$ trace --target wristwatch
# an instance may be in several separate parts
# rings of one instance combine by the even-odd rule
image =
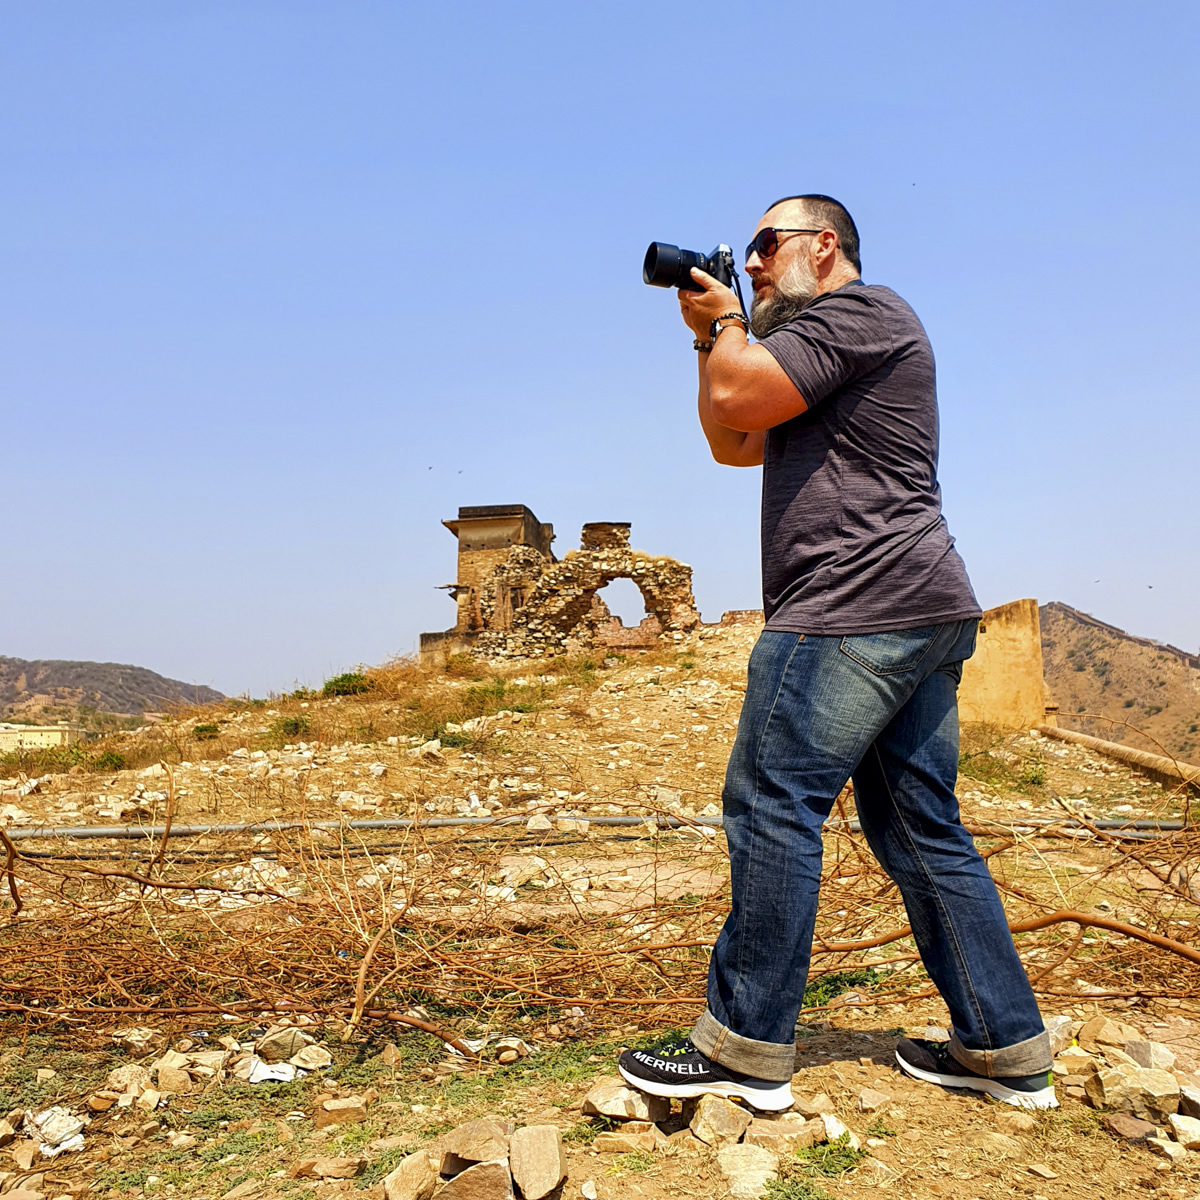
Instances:
[[[720,332],[727,327],[721,322],[735,321],[741,324],[747,332],[749,328],[749,322],[742,312],[731,312],[722,315],[711,322],[709,332],[710,341],[714,341]]]

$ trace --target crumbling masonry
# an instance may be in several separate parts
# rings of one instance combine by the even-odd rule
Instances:
[[[671,558],[647,555],[631,548],[629,523],[591,523],[583,526],[581,547],[557,561],[550,548],[554,537],[552,525],[541,523],[525,505],[460,507],[457,519],[443,522],[459,540],[457,581],[447,587],[457,604],[457,623],[449,631],[421,635],[421,658],[429,662],[462,651],[484,658],[513,657],[548,657],[592,647],[643,648],[656,644],[661,638],[678,638],[701,623],[691,588],[692,568]],[[620,577],[632,580],[642,593],[648,615],[638,627],[626,628],[596,593]]]

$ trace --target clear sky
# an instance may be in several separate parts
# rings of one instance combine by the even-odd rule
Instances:
[[[694,419],[694,356],[671,294],[642,286],[639,265],[648,240],[743,247],[764,207],[781,194],[820,190],[844,200],[861,227],[865,279],[894,286],[922,315],[939,360],[945,511],[985,606],[1024,596],[1062,600],[1148,637],[1200,646],[1197,545],[1200,12],[1194,3],[703,3],[510,4],[279,0],[13,0],[0,8],[0,372],[4,515],[0,528],[0,655],[126,661],[227,691],[264,694],[415,648],[418,633],[451,625],[454,539],[438,524],[461,504],[524,503],[555,525],[562,554],[587,520],[631,520],[637,546],[691,562],[704,617],[758,605],[757,472],[713,465]]]

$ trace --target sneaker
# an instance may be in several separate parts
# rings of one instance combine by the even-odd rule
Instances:
[[[898,1043],[895,1055],[898,1064],[909,1076],[945,1087],[968,1089],[985,1093],[1000,1101],[1019,1107],[1041,1109],[1057,1108],[1058,1104],[1053,1085],[1053,1073],[1045,1072],[1034,1075],[990,1078],[976,1073],[958,1062],[949,1052],[949,1043],[905,1038]]]
[[[768,1111],[784,1111],[794,1104],[789,1081],[782,1082],[757,1079],[714,1063],[694,1046],[689,1037],[648,1051],[626,1050],[619,1059],[618,1068],[625,1080],[637,1089],[655,1096],[684,1099],[692,1099],[708,1094],[743,1100],[756,1109]]]

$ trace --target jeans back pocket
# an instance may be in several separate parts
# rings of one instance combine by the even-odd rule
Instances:
[[[944,626],[936,625],[893,631],[843,636],[840,647],[841,651],[874,674],[882,676],[906,672],[916,668],[933,645]]]

